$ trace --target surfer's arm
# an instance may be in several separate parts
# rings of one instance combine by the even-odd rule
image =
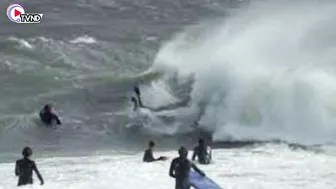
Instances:
[[[196,159],[197,151],[198,150],[197,147],[195,147],[193,153],[192,157],[192,161],[194,161]]]
[[[58,125],[61,125],[62,124],[58,116],[54,116],[56,117],[56,121]]]
[[[52,119],[56,120],[56,122],[58,125],[62,124],[57,113],[53,107],[50,112],[52,116]]]
[[[55,120],[56,120],[57,125],[61,125],[62,123],[57,114],[55,110],[54,109],[51,113],[52,119]]]
[[[35,172],[41,183],[42,186],[44,183],[44,181],[41,174],[40,173],[34,161],[33,165],[33,169]]]
[[[173,178],[175,178],[175,170],[174,172],[175,168],[175,163],[176,165],[175,160],[175,158],[171,163],[169,171],[169,176]]]
[[[18,176],[19,176],[19,169],[18,160],[15,165],[15,175]]]
[[[58,125],[61,125],[62,124],[57,114],[53,113],[52,114],[52,119],[55,120]]]
[[[197,167],[194,163],[191,163],[192,168],[197,172],[204,177],[206,176],[204,172]]]

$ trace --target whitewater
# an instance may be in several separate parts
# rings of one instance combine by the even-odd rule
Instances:
[[[243,15],[235,12],[233,18],[222,22],[217,21],[188,27],[187,32],[176,35],[175,40],[168,42],[159,52],[153,68],[165,72],[171,72],[173,76],[183,81],[188,75],[193,78],[193,87],[190,93],[191,99],[191,109],[197,107],[196,110],[203,109],[200,122],[205,128],[213,132],[217,140],[230,139],[267,140],[278,139],[303,143],[333,143],[336,134],[335,119],[335,102],[333,97],[336,91],[335,84],[335,24],[331,21],[335,16],[335,5],[326,2],[312,5],[300,4],[296,6],[291,5],[272,5],[268,7],[264,4],[244,11]]]
[[[17,179],[14,175],[14,161],[20,158],[22,147],[31,146],[34,151],[34,158],[45,180],[45,186],[39,186],[36,177],[34,185],[26,188],[131,188],[137,189],[174,188],[174,180],[168,176],[168,170],[172,159],[177,156],[177,150],[182,144],[191,150],[200,136],[212,141],[214,162],[210,165],[199,167],[223,188],[232,189],[284,189],[314,188],[336,189],[335,161],[336,123],[336,75],[335,70],[336,38],[336,5],[334,1],[250,1],[192,0],[180,1],[163,0],[151,1],[105,0],[43,1],[20,1],[27,11],[44,13],[44,19],[40,25],[25,25],[12,23],[4,16],[0,18],[0,80],[0,189],[16,188]],[[53,103],[64,124],[54,129],[46,128],[38,121],[38,112],[45,103]],[[158,142],[154,156],[168,156],[168,162],[142,163],[142,155],[149,139]],[[140,87],[143,103],[148,107],[134,111],[130,98],[133,94],[132,89],[136,84]],[[8,7],[10,1],[0,2],[0,7]]]
[[[318,188],[335,188],[335,175],[333,167],[335,166],[336,162],[330,155],[298,150],[298,151],[289,150],[286,146],[264,146],[259,148],[224,150],[217,150],[213,151],[216,157],[215,163],[207,166],[199,166],[209,176],[224,188],[233,189],[248,189],[271,188],[277,189],[284,188],[292,189],[297,188],[305,188],[309,189]],[[65,157],[38,159],[40,170],[45,176],[46,183],[43,188],[142,188],[154,189],[157,188],[167,189],[175,187],[172,179],[168,177],[169,161],[165,162],[149,163],[142,163],[139,158],[143,154],[127,155],[109,155],[93,154],[88,157]],[[3,180],[1,188],[14,188],[13,183],[17,182],[13,175],[13,163],[1,164],[1,171],[0,176],[7,179]],[[174,150],[169,152],[161,152],[160,155],[165,155],[172,158],[175,152]],[[37,185],[32,188],[41,188]]]

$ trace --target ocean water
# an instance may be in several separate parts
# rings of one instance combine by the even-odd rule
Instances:
[[[173,188],[175,183],[168,176],[169,161],[150,164],[141,164],[142,152],[150,138],[158,143],[158,154],[163,154],[173,158],[179,145],[184,145],[191,149],[200,135],[211,140],[215,151],[214,164],[200,167],[224,188],[336,188],[335,177],[332,168],[335,162],[336,122],[336,57],[336,3],[332,1],[304,0],[300,1],[252,0],[138,0],[92,0],[54,1],[23,0],[15,2],[22,4],[26,12],[36,12],[44,14],[41,24],[16,24],[9,21],[4,13],[0,18],[0,170],[0,188],[15,188],[16,180],[13,174],[13,162],[18,159],[24,146],[31,146],[34,150],[34,156],[46,180],[45,188]],[[53,103],[64,124],[54,129],[44,127],[38,120],[38,113],[45,103]],[[133,111],[130,99],[134,85],[139,85],[144,104],[149,107]],[[5,9],[13,1],[3,0],[0,4]]]

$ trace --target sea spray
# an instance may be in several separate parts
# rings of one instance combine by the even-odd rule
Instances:
[[[336,25],[333,20],[336,16],[336,4],[332,2],[326,2],[318,4],[311,1],[285,3],[280,4],[268,3],[257,3],[233,15],[220,24],[207,23],[189,27],[183,32],[178,34],[170,41],[165,43],[157,55],[154,65],[151,69],[165,72],[167,76],[176,77],[180,80],[184,80],[188,76],[192,75],[194,80],[191,94],[190,110],[197,114],[203,112],[198,121],[199,125],[213,132],[215,140],[236,139],[256,139],[260,140],[279,139],[303,142],[321,142],[334,141],[336,134],[336,102],[333,98],[336,94],[335,56],[336,52]],[[156,96],[154,102],[162,97]],[[194,107],[198,107],[197,112]]]

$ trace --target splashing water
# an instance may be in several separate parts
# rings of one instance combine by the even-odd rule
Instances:
[[[166,73],[168,77],[178,73],[177,78],[182,81],[188,76],[192,75],[194,80],[191,96],[191,110],[196,114],[195,108],[204,103],[204,112],[201,116],[200,123],[203,127],[214,132],[214,138],[218,140],[229,139],[259,139],[263,140],[276,139],[289,140],[304,143],[319,143],[334,142],[336,134],[336,102],[334,97],[336,93],[335,57],[336,51],[336,25],[333,20],[336,16],[336,6],[335,2],[316,3],[306,1],[302,3],[278,4],[252,4],[249,9],[234,13],[230,18],[220,23],[207,23],[194,26],[188,28],[162,47],[156,58],[155,63],[151,69]]]

